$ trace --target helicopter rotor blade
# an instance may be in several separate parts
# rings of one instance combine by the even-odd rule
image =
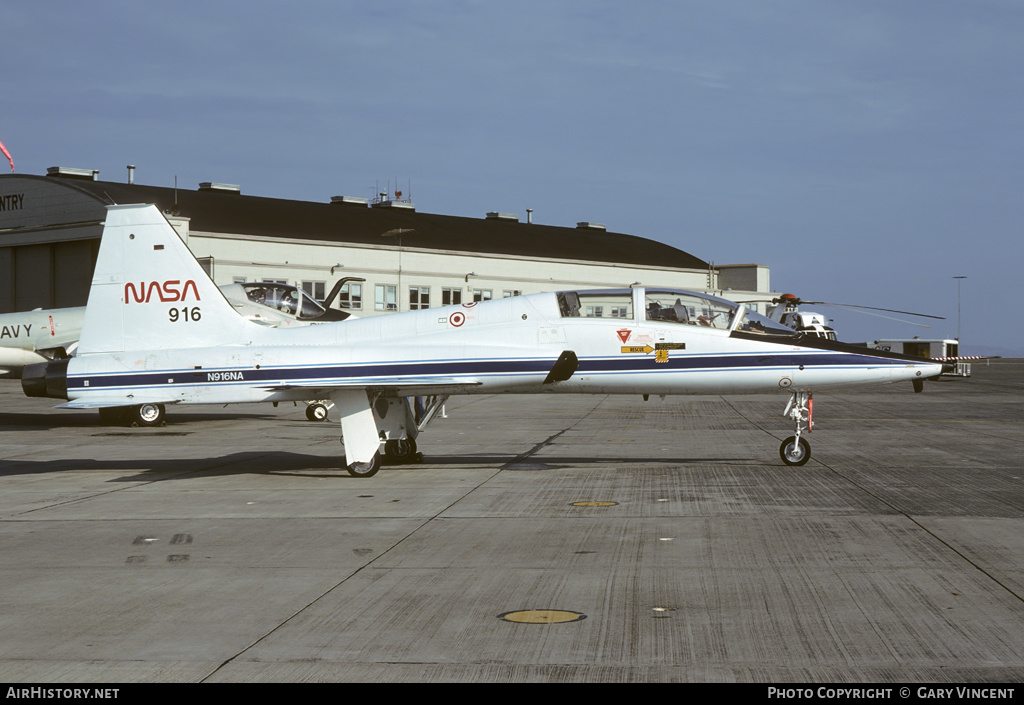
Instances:
[[[932,327],[927,324],[921,323],[884,315],[868,311],[856,310],[860,308],[871,308],[869,307],[850,307],[860,314],[867,315],[892,320],[911,325],[928,328]],[[918,315],[917,313],[912,315]]]
[[[906,311],[884,308],[856,305],[844,304],[816,301],[802,301],[799,303],[813,305],[822,305],[858,309],[865,309],[895,313],[906,315],[911,315],[941,320],[945,320],[945,317],[936,316],[932,315]]]

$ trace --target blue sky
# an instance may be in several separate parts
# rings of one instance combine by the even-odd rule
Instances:
[[[305,2],[47,2],[11,0],[4,5],[0,65],[0,136],[22,173],[42,174],[55,165],[99,169],[101,180],[126,180],[126,164],[135,164],[138,183],[195,188],[201,180],[239,184],[244,194],[319,201],[338,195],[372,196],[378,186],[410,190],[419,211],[479,217],[494,209],[570,228],[582,219],[671,244],[717,264],[756,262],[770,267],[773,289],[815,300],[912,310],[949,317],[929,329],[837,309],[826,310],[846,341],[898,336],[946,337],[957,334],[957,275],[962,279],[962,348],[1024,355],[1024,326],[1015,322],[1013,288],[1024,260],[1024,3],[1007,0],[787,0],[511,2]]]

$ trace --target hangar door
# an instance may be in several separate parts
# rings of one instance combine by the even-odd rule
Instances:
[[[0,313],[24,311],[40,308],[60,308],[82,306],[86,304],[99,243],[97,239],[88,239],[4,247],[0,247]]]

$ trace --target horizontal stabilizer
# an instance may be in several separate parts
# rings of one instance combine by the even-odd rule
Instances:
[[[276,385],[269,385],[262,388],[272,391],[283,391],[301,389],[319,393],[325,395],[334,390],[357,388],[371,389],[376,388],[402,389],[400,388],[430,389],[440,393],[447,389],[454,388],[479,386],[483,382],[473,379],[463,379],[447,377],[431,377],[409,378],[372,377],[355,379],[350,381],[328,382],[314,380]]]
[[[129,398],[123,397],[99,398],[91,397],[87,400],[74,400],[59,405],[54,408],[69,409],[94,409],[135,406],[143,404],[175,404],[179,400],[158,397],[146,398],[137,397]]]

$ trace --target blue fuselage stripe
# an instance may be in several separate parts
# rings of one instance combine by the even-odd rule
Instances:
[[[68,378],[68,390],[93,390],[125,387],[239,385],[322,383],[328,387],[332,381],[379,380],[387,377],[399,381],[404,378],[521,376],[534,374],[547,375],[555,359],[497,359],[477,360],[437,360],[421,362],[393,362],[365,364],[218,368],[190,369],[121,373],[76,374]],[[654,354],[580,358],[577,374],[591,375],[729,370],[761,370],[765,369],[875,367],[905,366],[907,361],[829,351],[711,355],[671,355],[667,361],[657,363]]]

